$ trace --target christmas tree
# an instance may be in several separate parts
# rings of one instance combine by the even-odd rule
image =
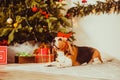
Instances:
[[[71,32],[71,29],[72,25],[70,21],[71,21],[72,17],[79,17],[77,16],[83,17],[92,14],[96,14],[98,15],[102,13],[105,14],[115,13],[119,14],[120,12],[120,0],[117,1],[113,0],[106,0],[105,2],[99,1],[96,2],[96,4],[90,4],[84,5],[84,2],[81,3],[83,3],[82,6],[79,2],[74,4],[76,4],[76,6],[69,8],[71,9],[65,10],[64,6],[65,7],[66,5],[65,0],[0,0],[0,44],[2,45],[6,45],[14,43],[22,43],[24,42],[33,40],[37,42],[51,42],[58,32],[62,32],[67,33]],[[72,39],[74,39],[73,37],[72,35]]]
[[[33,40],[37,42],[51,42],[52,40],[56,35],[59,31],[62,32],[68,33],[70,31],[69,28],[70,27],[71,27],[70,23],[68,19],[64,13],[63,12],[65,11],[64,6],[66,5],[64,0],[0,0],[0,40],[1,44],[11,44],[16,42],[18,43],[22,43],[26,41],[30,41]]]

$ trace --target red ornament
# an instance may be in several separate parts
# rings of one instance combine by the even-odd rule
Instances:
[[[87,3],[87,0],[82,0],[82,3]]]
[[[46,15],[46,11],[45,11],[40,14]]]
[[[0,46],[7,46],[8,45],[8,41],[7,40],[3,40],[1,41],[0,42]]]
[[[45,18],[48,18],[49,16],[49,14],[47,14],[46,13]]]
[[[33,12],[37,12],[38,10],[38,9],[35,5],[32,9]]]
[[[70,14],[68,12],[67,17],[70,17]]]
[[[59,2],[62,2],[64,0],[59,0]]]

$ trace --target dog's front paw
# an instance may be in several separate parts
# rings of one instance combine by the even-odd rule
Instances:
[[[57,63],[56,67],[59,68],[65,68],[65,66],[63,64],[59,63]]]
[[[52,66],[49,62],[49,65],[48,63],[43,66],[47,67],[51,67]]]
[[[46,63],[45,66],[47,67],[51,67],[55,66],[54,63]]]

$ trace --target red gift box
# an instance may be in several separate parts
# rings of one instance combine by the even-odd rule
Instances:
[[[35,62],[38,63],[42,63],[53,62],[54,60],[54,55],[53,54],[43,55],[39,55],[39,54],[35,56]]]
[[[38,48],[36,52],[39,54],[48,55],[49,51],[49,48],[39,48],[39,50]]]
[[[7,46],[0,46],[0,64],[7,64]]]

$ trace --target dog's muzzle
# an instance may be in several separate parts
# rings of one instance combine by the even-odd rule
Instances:
[[[60,48],[55,45],[56,40],[53,40],[52,42],[52,46],[53,46],[57,49],[58,49]]]

